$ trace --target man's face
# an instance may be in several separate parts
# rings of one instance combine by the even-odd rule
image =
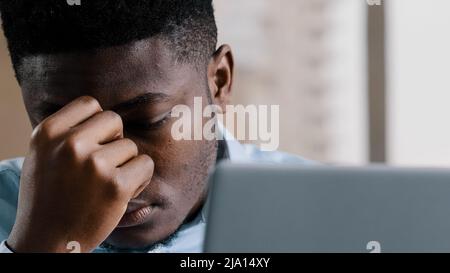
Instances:
[[[121,116],[124,124],[124,136],[133,140],[137,145],[141,153],[150,155],[155,163],[155,171],[150,184],[140,195],[129,204],[128,211],[151,205],[154,209],[149,218],[142,224],[119,224],[106,242],[121,248],[142,248],[160,241],[166,238],[178,229],[181,224],[201,208],[206,196],[208,171],[215,163],[217,151],[217,141],[175,141],[171,135],[171,126],[174,121],[170,116],[171,110],[175,105],[183,104],[192,107],[195,96],[202,97],[204,104],[208,103],[209,81],[210,76],[207,71],[201,72],[192,65],[176,63],[170,51],[160,40],[153,38],[123,46],[89,52],[42,55],[25,58],[20,67],[21,86],[25,105],[33,127],[60,108],[79,96],[88,95],[97,99],[104,110],[113,110]]]

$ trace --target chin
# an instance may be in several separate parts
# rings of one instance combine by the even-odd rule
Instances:
[[[149,248],[163,242],[170,241],[173,237],[174,233],[178,230],[182,223],[175,223],[172,221],[168,221],[156,213],[152,219],[142,224],[133,226],[123,227],[117,227],[110,235],[105,242],[117,249],[136,249],[136,250]]]

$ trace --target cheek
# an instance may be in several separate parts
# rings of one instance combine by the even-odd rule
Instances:
[[[172,138],[171,131],[171,127],[172,123],[168,123],[165,127],[152,134],[145,137],[135,137],[127,136],[134,140],[138,146],[141,153],[147,154],[152,158],[155,163],[155,170],[152,182],[146,191],[146,195],[154,197],[160,195],[162,199],[167,200],[169,204],[175,205],[179,211],[192,207],[205,194],[208,173],[209,169],[215,164],[217,151],[216,145],[216,141],[177,141]]]
[[[205,191],[208,173],[209,170],[215,163],[216,156],[215,141],[176,141],[170,136],[170,129],[162,132],[156,137],[149,138],[145,141],[140,141],[138,145],[141,151],[151,156],[155,163],[155,167],[154,176],[149,190],[156,189],[156,185],[160,194],[168,196],[177,197],[178,200],[182,199],[195,199]],[[172,200],[172,202],[176,202],[177,200]]]

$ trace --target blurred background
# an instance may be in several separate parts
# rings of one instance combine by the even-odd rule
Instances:
[[[228,43],[233,47],[236,63],[236,76],[233,104],[280,104],[280,149],[319,161],[347,165],[359,165],[376,162],[408,166],[448,166],[450,162],[450,128],[447,124],[447,119],[450,115],[450,80],[447,70],[450,65],[450,15],[450,0],[381,0],[381,5],[369,5],[367,0],[214,0],[215,4],[220,43]],[[31,130],[11,66],[4,37],[0,33],[0,159],[25,155]]]

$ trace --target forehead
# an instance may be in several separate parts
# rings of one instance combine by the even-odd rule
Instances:
[[[21,86],[25,97],[31,97],[35,100],[49,100],[64,103],[82,95],[92,95],[106,105],[119,102],[133,97],[142,93],[151,91],[169,94],[175,90],[177,85],[183,85],[194,76],[194,70],[191,65],[176,63],[173,53],[161,39],[152,38],[146,40],[138,41],[127,45],[76,53],[66,53],[47,55],[32,56],[24,58],[18,70],[21,78]]]

